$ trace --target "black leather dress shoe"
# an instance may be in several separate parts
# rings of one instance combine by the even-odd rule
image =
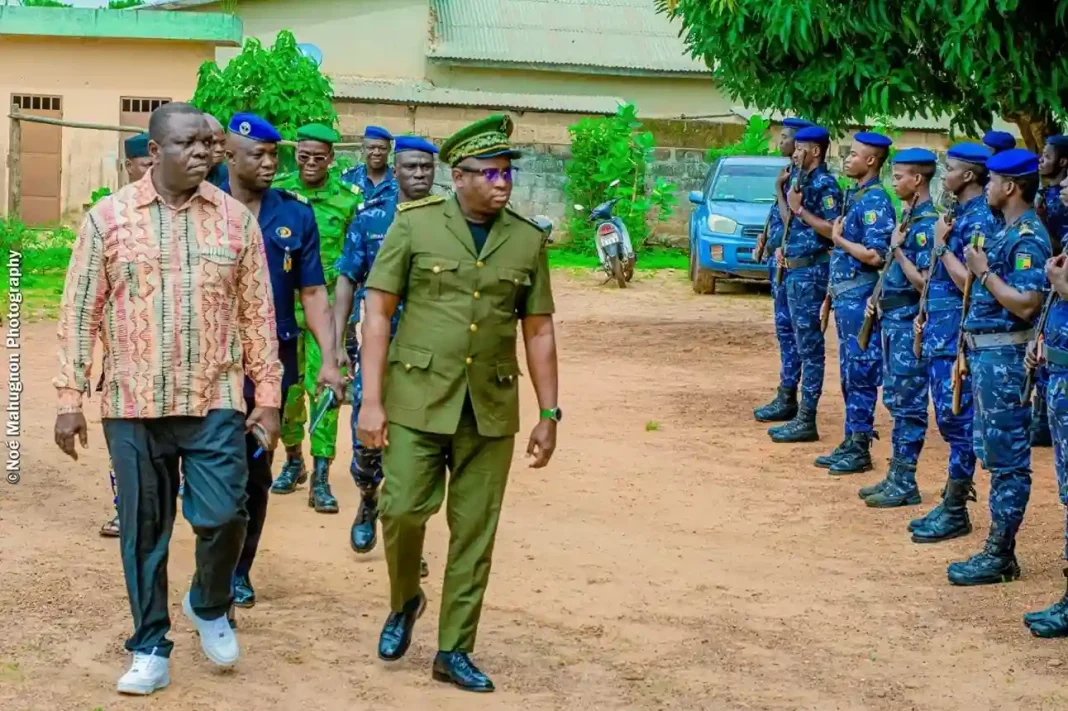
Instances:
[[[401,659],[407,651],[410,645],[415,622],[424,612],[426,605],[426,595],[420,592],[418,596],[407,602],[401,612],[391,612],[381,632],[378,648],[378,657],[385,661],[395,661]]]
[[[491,680],[472,663],[467,653],[463,652],[448,652],[438,651],[433,664],[432,676],[435,680],[452,684],[465,691],[484,693],[493,692],[495,688]]]

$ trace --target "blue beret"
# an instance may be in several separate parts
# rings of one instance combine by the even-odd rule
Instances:
[[[1019,177],[1037,173],[1038,169],[1039,157],[1033,153],[1024,149],[1017,149],[1013,148],[996,154],[987,160],[986,166],[989,171],[1008,177]]]
[[[795,135],[795,141],[800,142],[823,143],[829,141],[829,133],[827,129],[819,126],[812,125],[801,129]]]
[[[927,149],[915,147],[903,149],[897,152],[893,159],[893,164],[933,165],[937,162],[937,157],[935,153]]]
[[[889,148],[892,144],[892,140],[886,136],[875,132],[869,132],[864,131],[854,134],[854,140],[867,145],[880,148]]]
[[[1063,149],[1068,148],[1068,136],[1059,134],[1051,136],[1046,139],[1046,144],[1054,146],[1056,148]]]
[[[984,145],[973,143],[959,143],[952,146],[947,153],[948,158],[954,159],[974,164],[985,165],[992,155],[991,151]]]
[[[1003,131],[988,131],[983,137],[982,142],[995,151],[1002,151],[1015,148],[1016,142],[1012,135]]]
[[[394,140],[392,134],[384,128],[377,126],[368,125],[365,129],[363,137],[369,139],[380,139],[390,141]]]
[[[124,151],[126,159],[144,158],[149,156],[149,148],[148,150],[149,137],[148,133],[141,133],[124,140]]]
[[[433,155],[438,153],[438,148],[431,142],[422,137],[405,135],[396,137],[394,149],[395,154],[407,151],[418,151],[428,153]]]
[[[271,143],[276,143],[282,140],[282,136],[268,121],[257,115],[250,113],[238,113],[231,118],[228,128],[229,132],[260,142]]]
[[[803,119],[797,118],[786,118],[782,121],[782,125],[787,128],[798,130],[810,127],[814,125],[813,123]]]

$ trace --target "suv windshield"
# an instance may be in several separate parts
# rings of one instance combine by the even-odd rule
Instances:
[[[727,164],[720,168],[710,191],[710,200],[761,203],[773,203],[775,199],[775,181],[782,168],[774,164],[749,165],[741,164]]]

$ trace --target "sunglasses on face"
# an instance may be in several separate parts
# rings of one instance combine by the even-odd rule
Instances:
[[[316,165],[330,161],[329,160],[329,156],[325,156],[302,154],[297,154],[297,162],[301,164]]]
[[[512,182],[519,169],[514,166],[502,169],[498,168],[486,168],[480,169],[464,167],[458,167],[463,172],[473,174],[479,174],[490,183],[494,183],[501,179],[508,183]]]

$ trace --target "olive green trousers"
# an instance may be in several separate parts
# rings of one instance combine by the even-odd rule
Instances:
[[[483,601],[490,574],[492,553],[514,448],[514,436],[492,438],[479,435],[472,410],[467,405],[455,435],[443,435],[414,430],[391,422],[389,426],[390,443],[383,453],[384,482],[380,498],[380,514],[391,587],[391,610],[398,611],[420,593],[420,565],[427,522],[447,499],[446,512],[450,535],[439,622],[439,650],[473,652]]]

